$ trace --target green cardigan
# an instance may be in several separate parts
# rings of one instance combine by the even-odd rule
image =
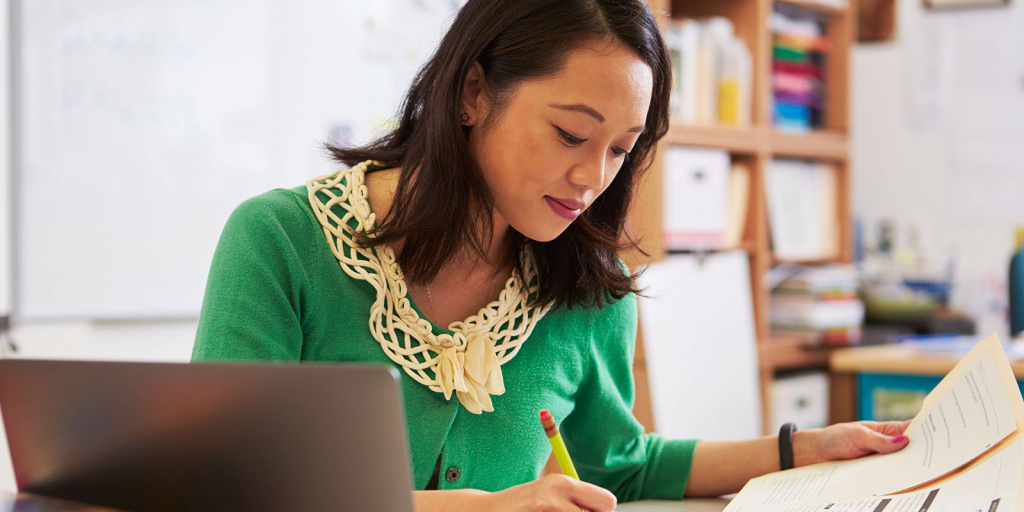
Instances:
[[[434,471],[440,453],[439,489],[471,488],[494,491],[537,479],[552,449],[538,420],[538,410],[549,409],[557,421],[581,479],[612,490],[620,501],[681,498],[688,479],[696,440],[668,440],[646,433],[632,415],[633,383],[631,369],[637,320],[636,299],[630,296],[602,309],[552,309],[537,325],[516,356],[502,366],[506,393],[493,397],[494,411],[476,415],[465,410],[453,394],[450,401],[400,371],[415,487],[423,490]],[[330,250],[324,234],[310,207],[304,186],[288,190],[275,190],[244,202],[228,219],[213,260],[192,357],[193,361],[251,360],[360,362],[393,365],[368,330],[368,314],[376,292],[367,282],[347,276]]]

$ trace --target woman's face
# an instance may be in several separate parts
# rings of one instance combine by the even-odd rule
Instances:
[[[543,242],[556,238],[609,186],[643,130],[652,94],[653,78],[651,69],[639,56],[616,41],[578,49],[571,53],[563,71],[556,75],[521,83],[497,119],[487,120],[489,107],[473,77],[481,69],[475,66],[468,76],[463,105],[470,115],[470,145],[495,201],[494,220],[499,231],[508,225],[530,239]]]

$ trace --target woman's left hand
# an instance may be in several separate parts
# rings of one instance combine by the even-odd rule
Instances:
[[[824,428],[796,432],[793,439],[794,459],[795,466],[802,466],[826,461],[851,459],[874,453],[891,453],[904,448],[908,443],[908,438],[903,434],[910,421],[880,422],[866,421],[836,424]]]

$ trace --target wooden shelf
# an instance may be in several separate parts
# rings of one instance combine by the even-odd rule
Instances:
[[[776,265],[785,263],[803,265],[822,265],[827,264],[840,263],[844,261],[844,259],[841,255],[837,254],[832,256],[827,257],[804,259],[787,259],[779,258],[774,255],[772,257],[772,264]]]
[[[770,152],[775,156],[791,157],[844,162],[848,160],[849,150],[848,138],[846,134],[838,131],[814,131],[804,134],[794,134],[779,132],[771,129],[768,134]]]
[[[686,125],[679,123],[673,123],[663,142],[673,145],[680,145],[723,149],[732,153],[745,154],[756,154],[765,148],[761,131],[750,129],[740,129],[727,127]]]
[[[666,250],[667,254],[713,254],[731,251],[740,250],[752,254],[756,249],[756,243],[753,241],[742,241],[739,245],[719,248],[711,250],[699,250],[677,249],[667,248]]]
[[[801,7],[829,15],[839,15],[847,13],[849,10],[849,6],[843,6],[839,7],[824,3],[811,0],[775,0],[776,3]]]
[[[727,127],[684,125],[674,122],[664,140],[666,144],[714,148],[723,149],[731,153],[753,155],[760,153],[766,153],[776,156],[845,162],[848,158],[849,145],[846,133],[835,131],[814,131],[804,134],[793,134],[780,132],[772,128],[760,128],[740,129]]]

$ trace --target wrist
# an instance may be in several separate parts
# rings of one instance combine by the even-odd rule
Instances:
[[[498,510],[493,503],[495,493],[474,489],[462,489],[458,490],[443,490],[417,491],[413,492],[416,510],[421,512],[438,511],[450,512],[455,511],[473,511]]]
[[[792,443],[794,467],[800,467],[814,464],[818,462],[817,439],[820,429],[810,429],[812,430],[798,431],[794,433]]]
[[[488,492],[476,490],[473,490],[474,492],[468,496],[469,502],[472,506],[472,509],[467,508],[467,510],[482,511],[501,510],[501,501],[502,495],[498,492]]]

